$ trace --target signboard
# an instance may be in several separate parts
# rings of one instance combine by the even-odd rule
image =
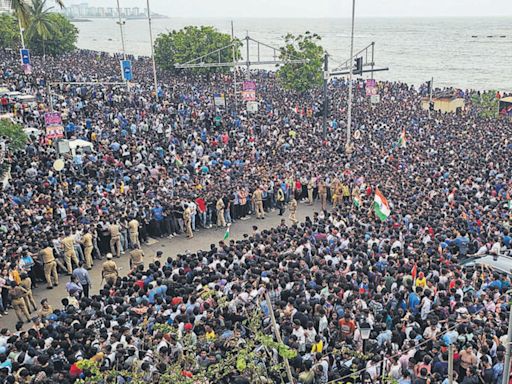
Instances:
[[[121,60],[120,63],[121,63],[122,75],[123,80],[127,81],[131,81],[133,78],[131,62],[130,60]]]
[[[249,112],[253,113],[258,112],[259,106],[258,102],[252,101],[248,101],[247,104],[246,109],[247,107],[247,112]]]
[[[376,80],[374,79],[367,79],[366,82],[366,88],[365,86],[366,92],[366,96],[372,96],[377,95],[377,87]]]
[[[244,81],[243,84],[242,93],[242,97],[244,101],[255,101],[256,99],[256,82],[252,81]]]
[[[221,94],[215,94],[213,95],[214,99],[214,105],[217,106],[224,106],[224,108],[226,104],[225,100],[225,96],[222,92]]]
[[[380,95],[378,94],[374,95],[371,95],[370,100],[372,104],[378,104],[380,101]]]
[[[64,136],[64,128],[62,124],[62,121],[60,113],[54,112],[45,113],[44,117],[46,128],[46,140],[51,140],[65,137]]]
[[[29,50],[27,49],[20,49],[21,63],[23,65],[30,65],[30,57]]]

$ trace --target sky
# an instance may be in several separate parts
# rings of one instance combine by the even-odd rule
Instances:
[[[288,17],[303,18],[314,17],[318,18],[327,17],[350,17],[352,0],[150,0],[151,11],[174,17]],[[361,17],[474,17],[497,16],[512,16],[512,0],[356,0],[356,16]],[[87,3],[92,6],[116,7],[116,0],[64,0],[66,4]],[[121,7],[138,7],[143,8],[147,5],[145,0],[120,0]]]

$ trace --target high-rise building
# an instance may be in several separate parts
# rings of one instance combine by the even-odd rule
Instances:
[[[139,16],[140,12],[140,9],[138,7],[134,7],[133,9],[132,7],[132,15],[135,16]]]
[[[124,14],[125,18],[127,16],[131,16],[131,8],[126,7],[125,9],[124,7]]]
[[[10,13],[11,11],[11,5],[10,0],[0,0],[0,14],[3,13]]]

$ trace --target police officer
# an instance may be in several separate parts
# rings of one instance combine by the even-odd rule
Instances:
[[[110,242],[110,246],[112,255],[115,255],[115,257],[120,258],[121,252],[120,229],[120,227],[117,221],[118,220],[114,220],[111,225],[110,224],[109,230],[111,237]]]
[[[144,265],[144,254],[142,250],[140,248],[138,244],[134,244],[134,248],[130,253],[130,265],[133,271],[137,269],[139,265]]]
[[[71,274],[73,269],[72,266],[73,261],[78,267],[79,263],[78,258],[77,258],[74,245],[74,239],[71,235],[69,231],[66,231],[65,234],[66,237],[60,242],[64,251],[65,260],[68,274]]]
[[[318,195],[319,193],[322,209],[324,212],[327,208],[327,189],[324,181],[322,180],[321,179],[318,183]]]
[[[216,203],[217,219],[217,226],[220,226],[225,227],[226,225],[224,214],[225,205],[223,200],[220,196]]]
[[[294,196],[292,199],[289,204],[290,213],[289,218],[292,223],[292,224],[296,224],[298,221],[296,217],[296,213],[298,205],[297,201]]]
[[[131,219],[128,224],[129,229],[129,233],[130,241],[133,248],[136,244],[140,246],[139,233],[139,221],[134,218]]]
[[[30,322],[30,318],[28,310],[25,304],[24,298],[27,293],[26,289],[22,287],[17,285],[13,280],[11,283],[11,287],[9,290],[9,297],[10,295],[12,305],[15,311],[17,317],[20,322],[23,322],[23,316],[25,316],[27,324]]]
[[[190,206],[186,204],[184,205],[185,209],[183,215],[184,224],[187,236],[189,239],[193,238],[193,235],[191,223],[191,216],[192,214]]]
[[[82,240],[84,247],[85,268],[88,270],[92,269],[93,263],[92,254],[94,246],[93,241],[93,235],[91,234],[89,229],[87,229],[87,232],[83,235]]]
[[[313,204],[314,196],[313,191],[314,193],[315,183],[315,179],[312,177],[311,177],[308,184],[307,188],[308,196],[308,205],[312,205]]]
[[[44,245],[46,247],[40,251],[40,255],[43,262],[43,266],[45,278],[47,283],[47,288],[52,289],[54,285],[58,286],[57,262],[54,256],[53,249],[47,241]],[[51,281],[53,277],[53,282]]]
[[[107,260],[103,263],[102,268],[102,278],[104,278],[106,283],[112,286],[116,283],[118,276],[118,271],[116,263],[112,260],[113,256],[111,252],[106,255]]]
[[[32,305],[33,311],[37,311],[37,307],[32,293],[32,281],[30,277],[25,273],[20,274],[21,279],[20,286],[23,288],[27,291],[26,295],[24,297],[25,304],[30,313],[30,309]]]
[[[263,202],[263,192],[259,185],[254,192],[253,197],[255,202],[256,216],[257,219],[264,219],[265,215],[264,213]]]

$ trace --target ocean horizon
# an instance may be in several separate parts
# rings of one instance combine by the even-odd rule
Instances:
[[[355,52],[375,41],[375,67],[389,67],[389,71],[375,73],[375,78],[382,80],[400,81],[418,85],[434,77],[434,86],[468,89],[512,91],[512,72],[510,68],[510,53],[512,46],[512,17],[487,17],[357,17],[355,31]],[[170,17],[153,20],[153,34],[155,38],[158,34],[189,25],[212,25],[222,32],[231,34],[231,20],[233,20],[235,36],[242,38],[248,33],[253,38],[277,48],[283,43],[282,37],[288,33],[299,34],[308,31],[319,34],[322,38],[321,44],[331,56],[331,70],[350,57],[350,18],[315,18],[275,17],[263,18],[240,17],[236,18],[222,17],[200,18]],[[121,44],[119,28],[114,19],[90,19],[90,22],[75,22],[76,26],[80,31],[77,47],[112,52],[121,52]],[[128,19],[124,28],[126,48],[128,54],[150,56],[148,24],[146,19]],[[267,60],[272,58],[273,51],[261,49],[260,57]],[[256,45],[252,46],[251,62],[256,60]],[[272,65],[258,68],[275,69]],[[245,46],[241,54],[245,56]]]

